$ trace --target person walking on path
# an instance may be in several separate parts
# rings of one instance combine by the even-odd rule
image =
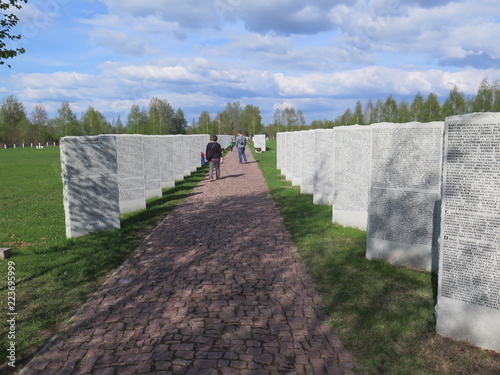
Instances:
[[[230,148],[230,151],[233,152],[233,150],[235,143],[233,139],[232,138],[229,144]]]
[[[222,150],[221,145],[217,142],[218,138],[215,134],[211,139],[211,142],[207,143],[206,149],[205,156],[206,154],[206,159],[209,163],[209,177],[210,181],[214,181],[213,174],[214,168],[216,172],[216,180],[220,179],[220,165],[222,162]]]
[[[239,164],[240,162],[241,164],[244,159],[244,163],[247,163],[247,158],[245,152],[245,147],[247,143],[247,139],[246,136],[243,136],[241,131],[237,131],[236,145],[238,149]]]

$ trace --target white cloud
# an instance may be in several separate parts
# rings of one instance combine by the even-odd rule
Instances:
[[[153,54],[159,51],[155,48],[149,47],[147,39],[139,37],[135,37],[127,33],[120,31],[115,31],[102,28],[94,29],[89,33],[91,43],[103,47],[108,48],[122,55],[135,56],[140,56]]]

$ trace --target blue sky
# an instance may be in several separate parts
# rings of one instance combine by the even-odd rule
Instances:
[[[294,107],[303,111],[306,121],[334,119],[360,100],[364,105],[368,99],[385,99],[391,94],[398,100],[405,99],[410,102],[419,90],[424,96],[433,91],[443,101],[455,85],[467,95],[474,95],[484,77],[492,82],[500,78],[500,8],[497,0],[352,0],[206,0],[30,0],[19,14],[20,22],[16,31],[24,35],[20,44],[27,52],[10,61],[12,68],[0,65],[0,98],[14,94],[24,103],[28,115],[36,104],[43,104],[52,118],[63,101],[67,101],[78,116],[90,106],[105,114],[110,121],[120,115],[124,123],[133,103],[147,108],[151,96],[165,99],[176,109],[181,107],[189,123],[207,109],[214,117],[230,101],[259,106],[265,124],[269,123],[276,108]]]

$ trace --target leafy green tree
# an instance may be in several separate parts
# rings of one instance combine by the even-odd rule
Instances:
[[[466,113],[467,108],[467,104],[463,93],[460,92],[458,86],[454,86],[454,88],[450,91],[447,99],[445,100],[441,109],[442,118],[444,119],[448,116],[457,115]]]
[[[500,112],[500,79],[499,81],[498,79],[494,81],[492,85],[493,97],[493,106],[492,111],[496,112]]]
[[[391,93],[388,98],[386,100],[383,107],[382,112],[382,117],[383,121],[388,122],[395,122],[397,118],[397,109],[398,109],[396,100],[393,97]]]
[[[438,121],[441,120],[441,107],[436,94],[431,92],[424,103],[423,114],[423,120],[426,122]]]
[[[236,134],[239,118],[242,112],[242,109],[239,102],[235,102],[231,103],[227,103],[226,107],[221,116],[221,120],[223,120],[221,127],[224,131],[225,134],[232,134],[230,135]]]
[[[173,109],[171,105],[165,100],[154,97],[150,101],[148,117],[148,126],[146,130],[147,134],[176,134],[176,130],[174,126],[174,118],[175,114]]]
[[[11,29],[16,26],[19,20],[17,16],[13,13],[8,13],[9,9],[12,7],[18,10],[22,8],[22,3],[27,3],[27,0],[9,0],[9,1],[0,1],[0,8],[2,12],[2,16],[0,18],[0,65],[3,65],[7,59],[14,57],[25,52],[25,48],[17,48],[13,49],[7,47],[6,40],[17,40],[21,39],[21,35],[17,35],[11,34]],[[9,64],[6,65],[10,68]]]
[[[54,138],[49,136],[51,132],[48,129],[49,119],[48,114],[45,108],[42,104],[37,104],[32,111],[30,117],[32,126],[34,127],[34,132],[36,135],[35,142],[45,142],[53,139]]]
[[[94,135],[114,133],[110,123],[106,119],[104,115],[90,105],[87,110],[82,114],[81,120],[83,131],[83,135]]]
[[[26,115],[24,106],[15,95],[10,95],[3,99],[0,108],[0,142],[6,144],[19,144],[19,142],[23,140],[22,138],[27,136],[27,128],[26,130],[27,122]]]
[[[125,132],[125,126],[124,126],[120,116],[119,114],[115,122],[113,119],[113,127],[115,128],[115,132],[118,134],[124,134]]]
[[[82,135],[82,131],[81,126],[76,116],[73,112],[68,102],[63,102],[57,112],[58,114],[54,120],[56,131],[56,138],[59,139],[65,136],[75,136]]]
[[[356,103],[353,115],[353,125],[356,124],[362,125],[365,123],[364,120],[364,116],[363,107],[360,101],[358,100]]]
[[[372,113],[372,119],[370,123],[372,124],[375,123],[379,123],[383,121],[384,104],[381,99],[377,99],[376,103],[375,104],[374,109]]]
[[[224,111],[222,112],[218,112],[213,122],[213,133],[220,134],[224,134],[231,135],[233,131],[230,112]]]
[[[173,127],[171,130],[171,134],[186,134],[187,125],[187,121],[181,108],[179,108],[176,112],[174,117],[173,120]]]
[[[286,131],[286,130],[282,121],[281,112],[278,108],[276,108],[273,115],[273,126],[276,132],[281,132]]]
[[[369,99],[366,104],[363,113],[364,119],[364,123],[367,124],[371,124],[373,119],[372,116],[372,115],[374,111],[374,105],[371,99]]]
[[[210,113],[206,110],[201,113],[201,114],[198,121],[198,126],[201,131],[200,133],[202,134],[206,134],[213,135],[219,132],[216,129],[212,120],[211,119]]]
[[[424,99],[420,92],[417,92],[412,103],[410,107],[410,112],[412,116],[412,121],[424,121]]]
[[[138,104],[133,104],[129,113],[127,117],[126,134],[145,134],[146,129],[148,121],[148,115],[145,109],[141,109]]]
[[[283,124],[285,125],[285,129],[288,131],[289,130],[293,130],[293,126],[297,125],[297,118],[295,110],[296,109],[292,107],[292,108],[287,107],[283,109],[281,113],[282,119]]]
[[[476,95],[472,103],[472,108],[473,112],[487,112],[493,110],[494,98],[493,93],[494,91],[492,86],[491,86],[488,81],[485,77],[480,84]]]
[[[241,114],[239,118],[238,125],[239,129],[243,132],[250,136],[262,133],[263,129],[262,121],[262,117],[260,113],[260,109],[258,107],[251,105],[246,105]]]
[[[410,121],[411,117],[411,113],[409,104],[404,99],[399,103],[397,113],[397,122],[402,123],[404,123]]]
[[[353,114],[351,109],[349,108],[345,110],[345,111],[340,117],[339,121],[339,125],[351,125],[353,122]]]

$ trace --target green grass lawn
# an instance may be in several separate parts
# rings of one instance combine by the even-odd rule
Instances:
[[[353,354],[357,374],[450,374],[500,374],[500,354],[475,348],[465,343],[453,341],[436,335],[435,330],[434,303],[437,285],[436,277],[428,273],[399,268],[382,261],[370,261],[365,258],[366,244],[366,232],[332,223],[332,207],[313,205],[312,195],[300,194],[300,189],[288,183],[276,168],[276,141],[267,141],[268,151],[254,155],[266,179],[268,186],[289,231],[323,300],[330,323],[348,351]]]
[[[9,261],[15,262],[17,323],[16,328],[16,352],[19,366],[43,346],[54,333],[62,326],[99,286],[111,272],[133,253],[143,238],[179,203],[188,196],[190,192],[206,174],[207,166],[201,168],[172,188],[164,190],[163,197],[148,200],[146,210],[128,214],[122,217],[120,229],[92,234],[76,239],[66,239],[64,217],[61,173],[58,147],[49,147],[42,150],[30,149],[0,150],[0,247],[11,247],[14,255],[8,260],[0,260],[0,309],[2,320],[0,327],[0,373],[6,372],[7,335],[8,331],[7,316],[7,274]]]

